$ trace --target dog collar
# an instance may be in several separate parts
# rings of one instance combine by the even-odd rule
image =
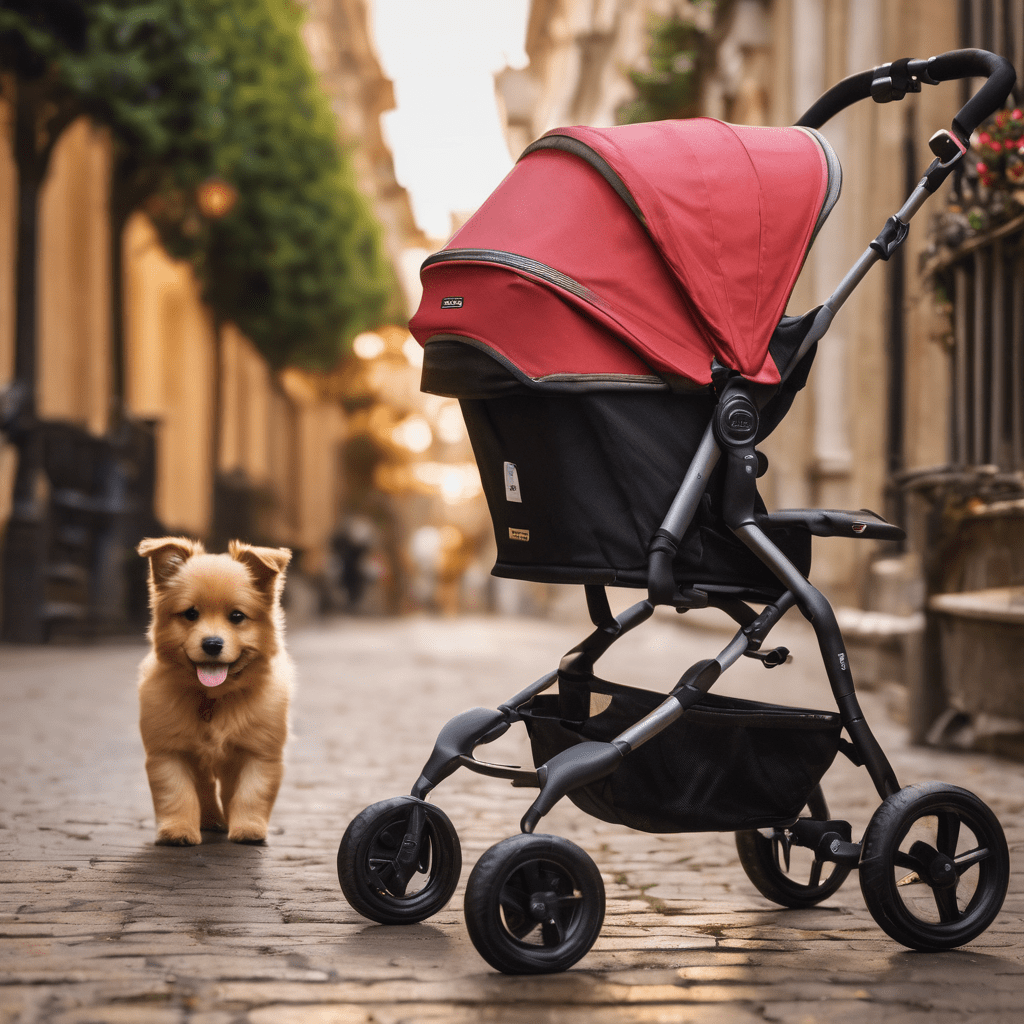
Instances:
[[[212,718],[213,713],[216,702],[216,698],[209,698],[206,694],[202,694],[199,709],[199,715],[200,719],[206,722],[210,722]]]

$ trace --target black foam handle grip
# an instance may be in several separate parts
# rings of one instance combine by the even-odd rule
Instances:
[[[908,71],[926,84],[975,77],[985,77],[987,81],[978,92],[965,104],[952,123],[953,129],[965,143],[974,130],[987,118],[1001,108],[1015,83],[1016,75],[1012,64],[1001,56],[979,49],[962,49],[945,53],[929,59],[908,61]],[[845,78],[823,94],[795,124],[799,126],[818,128],[847,107],[872,95],[872,83],[888,65],[862,72]]]
[[[871,96],[871,85],[876,72],[872,69],[845,78],[824,93],[803,115],[795,124],[799,126],[817,129],[848,106]]]
[[[936,81],[945,81],[984,76],[987,80],[980,90],[964,105],[952,122],[953,130],[966,142],[979,125],[1002,107],[1015,83],[1016,74],[1012,64],[1005,58],[984,50],[976,49],[962,49],[945,53],[931,59],[927,66],[929,75]]]

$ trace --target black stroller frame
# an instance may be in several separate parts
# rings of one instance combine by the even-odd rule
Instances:
[[[712,367],[717,406],[675,497],[649,548],[648,596],[615,617],[603,585],[584,586],[594,632],[564,656],[559,666],[493,710],[473,707],[445,724],[411,794],[370,806],[351,822],[338,853],[339,878],[347,899],[361,914],[383,923],[410,923],[431,916],[451,900],[462,868],[458,839],[445,814],[424,800],[436,786],[460,767],[540,791],[521,820],[521,832],[484,853],[469,878],[465,903],[467,926],[478,951],[493,967],[511,974],[567,970],[591,949],[604,919],[604,892],[598,870],[588,855],[567,840],[534,834],[542,817],[565,795],[596,816],[652,831],[735,830],[742,866],[761,894],[787,907],[811,907],[834,892],[852,869],[859,869],[866,905],[881,928],[902,944],[923,950],[952,949],[976,937],[996,918],[1008,885],[1009,863],[1005,838],[995,815],[972,793],[935,781],[903,788],[861,712],[842,635],[830,604],[768,535],[773,527],[798,527],[814,535],[900,540],[903,530],[868,511],[804,510],[759,513],[756,482],[763,464],[755,448],[759,419],[770,391],[719,365]],[[642,746],[665,735],[692,710],[758,726],[779,720],[798,730],[821,727],[831,737],[815,771],[782,787],[794,789],[759,819],[751,806],[721,818],[684,808],[677,823],[665,826],[621,807],[611,782]],[[972,131],[1003,104],[1016,78],[1008,61],[981,50],[959,50],[926,60],[900,60],[846,79],[825,93],[798,123],[815,129],[859,99],[896,100],[926,84],[976,76],[988,80],[951,123],[929,141],[935,158],[901,209],[891,218],[825,303],[798,320],[803,339],[781,373],[784,381],[826,331],[843,303],[876,262],[888,259],[907,236],[909,222],[964,157]],[[690,666],[664,699],[597,680],[594,664],[616,641],[651,617],[657,605],[687,610],[714,606],[728,614],[740,628],[716,657]],[[788,660],[788,650],[763,646],[772,628],[795,605],[814,629],[839,716],[708,696],[718,677],[743,656],[772,668]],[[784,592],[756,613],[739,587],[693,585],[680,590],[673,576],[673,559],[717,465],[723,460],[722,515],[728,527],[784,585]],[[882,802],[859,843],[848,822],[831,818],[818,782],[838,750],[865,767]],[[475,758],[476,749],[502,736],[515,722],[525,722],[534,745],[536,770],[493,764]],[[599,715],[588,718],[587,698],[594,694],[641,709],[598,730]],[[792,847],[809,848],[814,860],[806,883],[788,875]],[[686,763],[670,784],[685,790],[698,765]],[[931,843],[915,836],[924,818],[936,825]],[[925,894],[928,913],[907,902],[908,892]],[[961,832],[974,835],[971,849],[962,849]],[[557,683],[559,696],[541,697]],[[974,891],[960,893],[970,877]]]

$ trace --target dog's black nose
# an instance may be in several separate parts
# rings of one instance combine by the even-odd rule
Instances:
[[[201,646],[204,652],[211,656],[220,656],[224,645],[223,639],[217,636],[211,636],[203,639]]]

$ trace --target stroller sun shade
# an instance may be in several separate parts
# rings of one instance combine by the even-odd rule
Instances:
[[[423,300],[409,327],[422,345],[432,340],[467,344],[494,359],[522,383],[545,390],[573,390],[629,386],[683,389],[708,385],[713,358],[758,383],[777,384],[781,377],[768,348],[813,238],[838,197],[841,171],[829,144],[812,129],[733,126],[708,118],[604,128],[573,127],[553,130],[528,148],[508,176],[444,249],[423,263]],[[470,374],[449,358],[428,388],[459,397],[477,397]]]

